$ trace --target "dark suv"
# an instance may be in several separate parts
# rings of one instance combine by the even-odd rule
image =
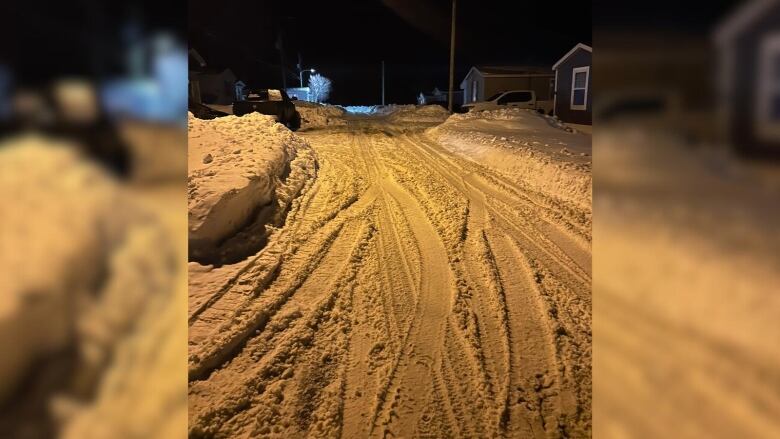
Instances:
[[[237,116],[242,116],[249,113],[256,112],[262,114],[276,116],[278,122],[283,124],[292,130],[296,130],[300,127],[301,119],[292,101],[284,90],[267,89],[251,90],[246,99],[241,101],[235,101],[233,104],[233,114]]]

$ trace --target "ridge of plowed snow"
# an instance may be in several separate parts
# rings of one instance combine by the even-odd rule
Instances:
[[[444,123],[427,130],[426,134],[450,151],[497,170],[515,182],[550,196],[570,202],[589,211],[591,204],[591,136],[577,132],[563,124],[557,118],[541,115],[532,110],[518,109],[502,109],[451,115]]]
[[[212,120],[201,120],[189,115],[188,183],[189,239],[191,254],[209,251],[221,242],[233,236],[250,223],[260,208],[275,201],[286,205],[312,171],[314,163],[313,154],[307,142],[294,134],[282,125],[275,122],[273,117],[253,113],[241,117],[229,116]],[[297,172],[304,167],[306,172]]]
[[[346,124],[344,117],[346,110],[338,106],[321,104],[303,101],[296,101],[295,106],[301,118],[301,129],[311,129],[328,127],[333,126],[342,126]]]
[[[383,110],[384,114],[389,114],[389,119],[393,122],[442,122],[448,118],[449,112],[444,108],[438,105],[403,105],[401,106],[392,106],[388,107]]]

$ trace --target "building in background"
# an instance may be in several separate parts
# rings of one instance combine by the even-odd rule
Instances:
[[[488,98],[500,92],[512,90],[534,90],[537,100],[551,100],[554,92],[554,74],[550,68],[522,66],[473,66],[460,84],[463,95],[463,104],[484,101]]]
[[[725,136],[737,150],[749,153],[780,153],[780,35],[777,31],[777,25],[780,21],[780,1],[758,1],[747,3],[718,27],[715,36],[719,66],[718,84],[719,88],[721,126],[725,127]]]
[[[592,125],[592,80],[591,76],[592,56],[592,47],[581,43],[574,47],[552,66],[555,74],[554,114],[562,121],[579,124]]]
[[[595,36],[598,40],[598,55],[595,59],[594,70],[598,72],[593,85],[599,92],[593,107],[593,116],[598,126],[627,123],[652,126],[651,130],[672,132],[691,140],[715,143],[721,137],[715,117],[717,98],[715,83],[716,54],[710,41],[703,35],[658,30],[628,31],[601,31]]]
[[[243,81],[239,80],[234,83],[235,93],[234,99],[237,101],[245,100],[248,93],[248,90],[246,85]]]
[[[290,98],[296,100],[313,102],[313,99],[311,99],[310,91],[309,87],[293,87],[285,89]]]
[[[440,90],[437,86],[429,93],[420,92],[417,99],[419,105],[438,104],[447,107],[448,103],[448,92]],[[463,90],[453,91],[453,108],[460,108],[463,103]]]
[[[231,69],[209,66],[200,54],[193,48],[189,49],[190,65],[188,75],[188,92],[190,102],[199,104],[231,105],[237,98],[239,91],[243,96],[243,88],[246,85],[238,79]]]

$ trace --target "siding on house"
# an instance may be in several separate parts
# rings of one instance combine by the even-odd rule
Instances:
[[[583,49],[578,49],[566,59],[561,62],[557,67],[558,73],[556,87],[555,112],[559,119],[565,122],[588,125],[592,125],[592,107],[593,103],[592,94],[592,53]],[[584,110],[578,110],[572,109],[572,82],[574,69],[580,67],[589,67],[586,96],[586,106]]]
[[[461,88],[464,94],[464,103],[480,102],[499,92],[511,90],[534,90],[538,100],[551,100],[553,89],[551,85],[555,75],[551,72],[546,73],[540,68],[537,72],[512,74],[508,67],[506,72],[492,73],[484,73],[477,68],[472,68],[461,83]],[[474,99],[473,89],[476,85],[476,99]]]
[[[484,78],[477,69],[472,69],[463,80],[461,84],[461,88],[463,91],[464,99],[464,103],[470,103],[480,101],[484,99]],[[474,95],[474,89],[476,86],[476,99]]]
[[[732,74],[729,79],[731,92],[726,101],[729,106],[729,115],[728,126],[730,139],[737,150],[753,153],[777,153],[780,149],[780,140],[773,140],[760,135],[757,125],[760,119],[765,116],[758,113],[758,99],[771,91],[767,90],[759,90],[760,84],[761,49],[763,38],[777,31],[777,20],[780,15],[780,7],[775,6],[772,10],[755,20],[731,41],[732,49]],[[780,123],[776,119],[773,123]]]
[[[223,105],[232,104],[235,99],[235,84],[237,79],[231,70],[226,69],[218,73],[208,72],[209,73],[196,72],[192,72],[189,79],[191,83],[195,82],[198,85],[190,86],[192,90],[197,88],[201,103],[206,104],[219,104]]]

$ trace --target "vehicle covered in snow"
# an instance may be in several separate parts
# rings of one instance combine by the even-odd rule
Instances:
[[[463,108],[469,111],[477,111],[494,110],[504,108],[518,108],[533,109],[546,114],[551,114],[553,106],[553,101],[549,100],[537,100],[535,91],[531,90],[510,90],[496,93],[485,101],[468,103],[463,105]]]
[[[300,115],[296,110],[295,106],[292,101],[284,90],[270,89],[250,90],[245,100],[241,100],[233,102],[233,114],[237,116],[242,116],[254,112],[267,115],[276,116],[278,122],[285,125],[292,130],[296,130],[300,127],[301,121]]]

